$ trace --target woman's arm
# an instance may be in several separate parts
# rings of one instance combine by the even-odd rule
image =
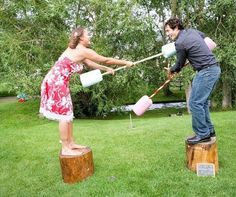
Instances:
[[[114,74],[114,70],[111,68],[98,64],[88,59],[84,59],[86,60],[83,60],[83,64],[84,63],[89,67],[93,69],[98,69],[108,72],[112,74]]]
[[[85,58],[90,60],[94,62],[98,62],[103,64],[112,65],[127,65],[129,67],[133,65],[133,62],[124,60],[114,59],[116,58],[105,57],[96,53],[96,52],[91,49],[85,48],[84,50],[83,48],[83,53]]]

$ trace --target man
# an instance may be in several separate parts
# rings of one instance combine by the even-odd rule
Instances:
[[[209,108],[209,104],[208,99],[216,83],[220,76],[221,70],[214,56],[204,41],[205,35],[201,32],[197,30],[191,29],[184,29],[184,28],[180,20],[176,18],[170,18],[165,24],[164,28],[167,35],[173,40],[175,40],[175,43],[177,59],[175,65],[168,69],[168,73],[169,77],[174,73],[181,71],[187,59],[190,63],[192,65],[193,69],[197,71],[192,83],[192,89],[189,101],[189,104],[192,115],[192,128],[196,135],[187,139],[188,144],[197,144],[197,143],[210,141],[211,137],[215,137],[215,132],[214,127],[210,119]]]

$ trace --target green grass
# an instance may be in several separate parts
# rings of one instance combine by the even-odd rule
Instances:
[[[56,122],[38,118],[38,102],[27,102],[25,103],[0,103],[0,196],[100,196],[221,196],[236,196],[236,149],[235,138],[236,134],[235,123],[236,111],[213,112],[212,116],[218,136],[219,165],[220,169],[216,177],[199,177],[194,173],[188,170],[185,165],[185,137],[191,134],[191,119],[190,115],[168,117],[169,112],[174,114],[175,110],[159,110],[148,112],[142,117],[133,117],[134,129],[130,129],[129,114],[102,120],[90,119],[74,120],[74,134],[78,142],[90,146],[93,152],[95,171],[94,175],[86,180],[72,185],[64,184],[61,177],[59,159],[58,126]]]

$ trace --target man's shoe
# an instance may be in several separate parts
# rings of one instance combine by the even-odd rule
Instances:
[[[214,128],[210,133],[210,137],[216,137],[216,134]]]
[[[210,134],[209,136],[202,138],[198,136],[195,136],[187,139],[187,143],[190,144],[195,144],[203,142],[207,142],[211,140]]]

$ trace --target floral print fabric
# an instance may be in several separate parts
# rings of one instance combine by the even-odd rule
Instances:
[[[72,73],[80,73],[84,66],[73,63],[69,58],[65,57],[58,60],[48,73],[44,79],[41,86],[41,94],[40,113],[47,118],[60,121],[60,120],[71,121],[73,120],[73,109],[71,97],[69,87],[69,83],[70,77]]]

